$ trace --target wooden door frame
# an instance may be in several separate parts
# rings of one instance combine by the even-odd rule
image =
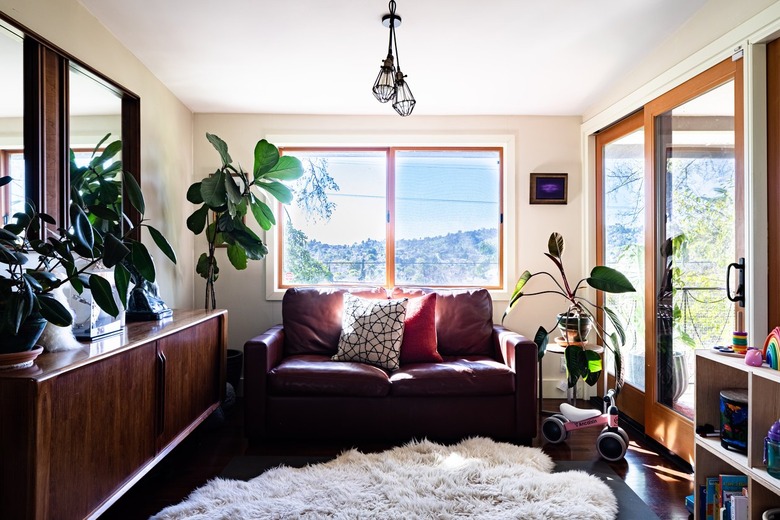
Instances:
[[[655,117],[733,79],[735,98],[735,205],[737,228],[737,248],[744,247],[743,189],[741,182],[743,178],[744,130],[743,86],[742,61],[729,58],[646,104],[644,108],[645,150],[645,183],[648,206],[654,210],[646,212],[645,259],[646,367],[645,396],[645,433],[685,460],[693,462],[693,422],[657,402],[658,392],[656,377],[658,371],[656,298],[658,287],[658,275],[659,263],[656,252],[661,223],[658,214],[658,192],[656,188]]]
[[[642,128],[644,123],[644,111],[641,109],[595,135],[596,149],[595,158],[597,167],[596,178],[596,222],[598,223],[596,237],[596,253],[598,265],[606,265],[604,228],[605,206],[604,187],[605,189],[603,154],[605,146],[616,140]],[[632,385],[626,384],[622,388],[617,400],[620,410],[633,420],[643,426],[645,411],[645,392]],[[615,377],[607,372],[607,382],[608,388],[614,388],[615,382]],[[600,291],[597,295],[597,305],[604,306],[604,295]],[[597,318],[603,322],[603,315]]]

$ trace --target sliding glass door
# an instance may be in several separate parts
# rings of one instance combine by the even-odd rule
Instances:
[[[646,433],[685,459],[692,460],[693,418],[694,350],[731,344],[732,331],[742,329],[744,310],[726,298],[726,268],[743,256],[741,140],[742,104],[741,62],[728,59],[646,105],[640,114],[615,126],[614,134],[597,137],[600,185],[601,260],[635,279],[635,285],[646,289],[631,299],[608,300],[628,325],[626,350],[626,391],[621,404],[622,410],[644,425]],[[639,158],[639,146],[645,147]]]

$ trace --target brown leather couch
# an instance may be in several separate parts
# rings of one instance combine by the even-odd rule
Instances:
[[[437,348],[444,362],[406,364],[391,372],[367,364],[330,360],[336,351],[341,328],[344,288],[295,288],[287,291],[283,299],[283,322],[245,343],[245,427],[248,436],[284,439],[352,440],[404,440],[416,438],[447,440],[479,435],[528,444],[537,433],[537,348],[533,342],[492,322],[492,299],[485,289],[436,291],[436,322]],[[388,291],[382,288],[348,290],[359,297],[388,298]],[[431,290],[395,288],[389,297],[418,297]]]

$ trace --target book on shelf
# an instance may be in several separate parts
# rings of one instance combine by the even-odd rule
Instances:
[[[719,520],[718,516],[719,514],[719,508],[716,499],[716,488],[719,484],[719,477],[706,477],[706,520]]]
[[[725,520],[748,520],[748,497],[740,494],[741,495],[734,495],[730,497],[730,517]]]
[[[719,477],[719,486],[720,490],[719,503],[720,508],[725,508],[725,520],[731,520],[732,516],[731,507],[731,497],[737,495],[741,496],[743,493],[743,488],[746,488],[748,484],[746,475],[735,475],[721,474]]]

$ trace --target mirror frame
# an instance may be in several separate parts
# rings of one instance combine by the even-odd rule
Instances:
[[[1,12],[0,19],[23,34],[24,90],[23,119],[23,134],[26,196],[36,204],[40,211],[50,214],[62,225],[69,221],[67,205],[70,191],[69,150],[69,71],[71,65],[91,75],[121,98],[121,128],[123,169],[130,174],[141,184],[140,117],[140,97],[129,90]],[[131,238],[140,240],[139,226],[141,214],[128,204],[124,209],[132,224]],[[123,191],[123,200],[127,200],[127,192]]]

